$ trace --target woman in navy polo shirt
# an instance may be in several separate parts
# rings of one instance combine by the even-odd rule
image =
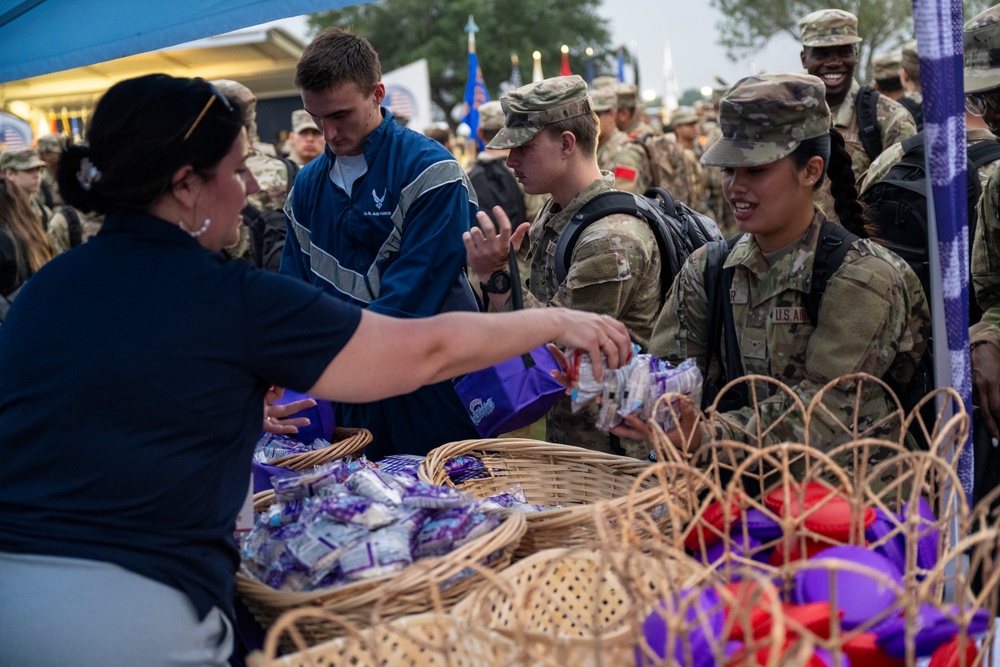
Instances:
[[[72,146],[60,162],[59,183],[65,200],[79,209],[107,214],[102,231],[88,243],[53,260],[26,283],[0,331],[0,665],[224,665],[231,650],[231,628],[226,616],[238,557],[231,535],[249,480],[252,449],[261,425],[264,395],[272,385],[287,386],[331,401],[369,401],[402,393],[516,356],[548,340],[607,354],[611,368],[628,356],[629,337],[622,324],[596,315],[561,309],[534,309],[503,315],[456,313],[417,320],[397,320],[348,306],[297,280],[223,259],[218,251],[236,241],[245,197],[259,188],[245,164],[248,149],[240,109],[205,81],[154,75],[123,81],[110,89],[97,106],[88,135],[89,147]]]

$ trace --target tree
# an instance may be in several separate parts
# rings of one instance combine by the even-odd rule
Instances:
[[[586,62],[585,48],[593,48],[596,74],[613,74],[613,52],[605,19],[595,14],[602,0],[382,0],[378,2],[313,14],[309,21],[313,30],[337,25],[366,37],[378,52],[384,70],[388,71],[422,58],[427,58],[432,99],[452,125],[451,109],[463,100],[468,70],[467,34],[463,31],[471,14],[480,29],[476,36],[476,53],[491,99],[498,99],[501,84],[510,78],[512,53],[519,56],[522,82],[530,82],[532,75],[532,51],[540,50],[545,76],[558,76],[562,44],[569,45],[572,72],[584,75]]]
[[[683,92],[679,99],[679,106],[694,106],[695,103],[704,99],[704,97],[699,89],[693,88],[689,88]]]
[[[892,50],[913,37],[912,3],[904,0],[710,0],[711,5],[720,11],[724,17],[716,26],[719,32],[719,44],[725,48],[729,58],[735,61],[759,50],[775,35],[784,32],[799,40],[798,24],[800,18],[813,11],[830,8],[841,8],[858,16],[858,33],[864,40],[860,45],[860,56],[856,77],[862,81],[868,80],[874,56]],[[970,18],[990,5],[989,0],[964,0],[965,16]]]

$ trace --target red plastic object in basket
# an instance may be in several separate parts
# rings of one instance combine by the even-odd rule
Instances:
[[[841,497],[833,497],[820,506],[815,507],[804,520],[805,527],[811,531],[841,542],[847,542],[851,536],[852,518],[860,519],[862,529],[866,529],[874,523],[876,516],[874,509],[870,507],[865,508],[862,517],[857,517],[850,503]],[[855,532],[859,522],[855,519]]]
[[[721,539],[719,532],[725,531],[727,515],[726,508],[719,500],[706,506],[702,515],[690,529],[684,540],[685,547],[690,551],[698,551],[701,547],[700,539],[703,539],[706,546],[710,546]],[[735,526],[741,513],[739,505],[733,500],[728,503],[728,521],[731,528]],[[714,527],[718,532],[707,529],[708,525]]]
[[[962,663],[959,645],[959,638],[957,635],[954,639],[938,647],[932,655],[928,663],[928,667],[964,667],[971,667],[978,655],[978,651],[975,642],[972,638],[966,638],[965,647],[965,659]]]
[[[803,556],[801,546],[801,539],[796,537],[786,557],[784,546],[784,542],[779,542],[772,552],[768,561],[770,565],[777,567],[790,563],[810,558],[835,545],[808,538],[805,539],[806,547],[806,551]]]
[[[809,482],[803,488],[792,484],[788,490],[788,497],[786,498],[784,486],[776,487],[766,494],[764,498],[766,506],[776,513],[782,516],[799,516],[802,512],[799,506],[800,501],[805,508],[810,508],[832,495],[836,496],[838,492],[818,482]],[[790,502],[786,508],[786,500]]]
[[[877,645],[877,636],[872,633],[862,633],[855,636],[843,644],[842,649],[849,659],[851,667],[901,667],[905,664],[903,660],[894,659],[883,652]]]

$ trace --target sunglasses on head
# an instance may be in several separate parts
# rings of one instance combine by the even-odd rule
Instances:
[[[232,106],[228,98],[212,84],[199,78],[195,80],[204,83],[209,89],[211,94],[204,106],[187,131],[182,140],[185,141],[190,137],[212,105],[216,101],[223,105],[228,111],[232,111]]]
[[[1000,96],[997,91],[990,91],[986,93],[978,93],[966,94],[964,102],[966,110],[971,114],[977,116],[983,116],[991,108],[997,110],[1000,106]]]

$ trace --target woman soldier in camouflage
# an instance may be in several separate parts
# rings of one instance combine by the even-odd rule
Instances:
[[[830,129],[830,114],[822,81],[810,75],[774,74],[748,77],[738,82],[721,101],[720,118],[723,135],[702,157],[703,164],[722,167],[723,191],[743,235],[729,253],[724,265],[736,267],[729,295],[744,373],[769,376],[789,386],[806,406],[823,386],[842,375],[864,372],[880,378],[887,375],[904,387],[925,349],[930,327],[929,311],[917,277],[901,259],[864,238],[863,208],[857,200],[850,160],[839,132]],[[651,353],[676,363],[690,357],[698,359],[708,387],[722,377],[733,378],[716,355],[707,363],[709,306],[705,288],[706,248],[690,256],[674,283],[656,323],[649,348]],[[847,229],[858,236],[828,281],[813,324],[807,307],[817,246],[827,217],[813,203],[813,192],[829,177],[837,214]],[[714,433],[696,432],[694,446],[707,436],[746,442],[746,432],[764,432],[789,408],[790,398],[762,382],[757,395],[769,397],[757,409],[741,408],[720,414]],[[823,400],[830,413],[815,412],[810,420],[810,443],[826,449],[850,438],[834,420],[853,424],[856,400],[854,383],[844,382]],[[862,431],[888,413],[887,397],[880,387],[869,382],[857,416]],[[803,440],[802,418],[794,411],[768,432],[762,445]],[[694,416],[686,413],[680,429],[688,432]],[[682,441],[677,428],[668,434],[677,445]]]

